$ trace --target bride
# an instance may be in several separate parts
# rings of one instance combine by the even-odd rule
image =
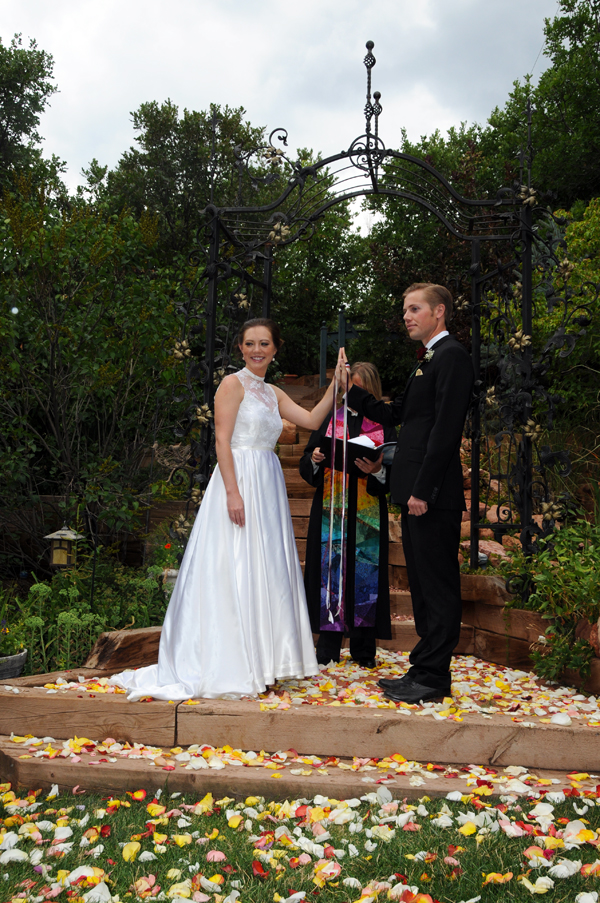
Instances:
[[[218,465],[212,476],[191,534],[162,628],[158,664],[112,676],[111,682],[126,689],[131,701],[147,696],[165,700],[250,696],[258,695],[279,678],[302,677],[318,673],[302,578],[281,465],[274,451],[284,418],[305,429],[317,430],[333,403],[333,381],[322,400],[309,412],[294,403],[281,389],[264,382],[267,369],[282,343],[278,326],[269,319],[251,319],[244,324],[237,340],[246,367],[223,380],[215,396],[215,430]],[[345,382],[345,371],[340,354],[337,367],[338,378]]]

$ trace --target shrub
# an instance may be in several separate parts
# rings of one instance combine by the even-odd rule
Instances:
[[[576,635],[578,624],[584,619],[594,625],[600,616],[600,526],[580,518],[544,540],[539,540],[540,552],[529,558],[518,552],[501,567],[508,587],[516,595],[514,601],[508,603],[506,607],[517,607],[538,612],[550,622],[543,640],[532,651],[535,669],[540,677],[556,681],[566,669],[578,670],[583,679],[589,675],[594,648],[586,641]]]
[[[18,612],[13,623],[8,624],[14,642],[29,649],[26,673],[38,673],[80,666],[85,661],[99,634],[106,631],[135,627],[147,627],[162,624],[166,607],[166,600],[159,578],[162,572],[161,567],[151,567],[146,571],[129,568],[108,560],[97,563],[93,603],[91,599],[92,575],[89,565],[58,572],[50,581],[34,582],[25,600],[18,602]]]

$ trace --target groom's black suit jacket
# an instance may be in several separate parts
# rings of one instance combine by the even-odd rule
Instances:
[[[406,505],[411,495],[439,509],[464,510],[465,506],[460,450],[460,443],[474,378],[471,360],[467,350],[452,336],[448,335],[437,341],[432,349],[433,354],[428,362],[422,359],[409,379],[403,395],[390,403],[375,400],[373,395],[354,385],[348,395],[348,404],[362,415],[386,426],[401,426],[390,478],[390,490],[394,503]]]

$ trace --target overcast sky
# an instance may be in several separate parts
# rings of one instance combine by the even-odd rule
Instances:
[[[134,140],[130,113],[145,101],[170,99],[182,108],[205,110],[211,102],[245,107],[251,124],[288,128],[291,148],[306,147],[328,154],[343,150],[364,130],[365,70],[362,63],[367,39],[374,40],[373,89],[382,92],[381,134],[387,146],[398,146],[403,126],[411,139],[464,122],[484,122],[494,106],[504,104],[513,81],[532,71],[537,77],[547,63],[542,54],[544,18],[554,16],[558,8],[555,0],[242,0],[1,0],[0,35],[6,44],[15,32],[37,39],[38,45],[53,55],[58,89],[40,123],[46,149],[67,161],[69,187],[77,185],[80,171],[93,157],[112,167]]]

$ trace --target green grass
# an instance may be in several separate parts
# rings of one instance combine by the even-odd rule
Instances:
[[[320,887],[313,882],[319,855],[313,852],[310,863],[293,867],[302,850],[279,838],[263,854],[261,863],[267,874],[263,879],[252,874],[257,842],[270,844],[270,833],[285,825],[293,839],[297,826],[305,837],[318,843],[304,815],[294,816],[295,803],[287,819],[280,803],[266,803],[262,800],[218,801],[204,814],[196,815],[184,807],[198,802],[199,798],[163,792],[158,803],[178,813],[158,814],[151,825],[150,796],[140,803],[123,794],[117,798],[124,804],[113,809],[107,796],[63,794],[49,801],[40,793],[35,813],[10,807],[11,794],[4,794],[5,806],[0,808],[1,832],[18,832],[27,821],[58,823],[72,829],[72,849],[59,859],[49,856],[54,828],[41,831],[44,843],[22,838],[14,849],[44,852],[40,865],[50,868],[46,876],[35,871],[31,861],[0,863],[0,901],[18,900],[39,901],[47,899],[62,870],[67,873],[83,865],[102,869],[113,899],[140,899],[130,889],[140,878],[153,875],[161,889],[157,899],[167,898],[173,886],[193,879],[194,885],[186,891],[192,898],[197,889],[215,903],[238,889],[240,903],[268,903],[304,890],[307,899],[325,903],[353,903],[370,882],[392,879],[414,886],[438,901],[466,901],[481,895],[482,901],[533,899],[528,889],[516,879],[526,873],[532,883],[548,869],[530,870],[522,851],[533,844],[543,846],[543,839],[532,836],[509,838],[502,830],[487,833],[485,828],[467,837],[459,832],[461,813],[481,814],[486,806],[506,806],[493,797],[453,802],[423,797],[420,803],[398,805],[397,816],[410,812],[420,830],[405,830],[390,822],[395,834],[389,842],[368,835],[383,814],[381,799],[362,800],[351,822],[337,826],[324,820],[333,802],[315,798],[324,811],[314,813],[331,836],[325,843],[347,854],[330,859],[341,866],[340,876]],[[565,828],[561,820],[587,819],[588,827],[600,833],[600,811],[594,798],[573,797],[555,805],[552,831]],[[122,845],[150,829],[169,836],[154,861],[124,861]],[[600,877],[584,878],[578,873],[567,879],[555,878],[555,885],[546,896],[547,901],[574,901],[578,893],[600,889]],[[578,849],[558,849],[553,857],[592,863],[598,858],[596,846],[584,842]],[[535,826],[526,816],[539,800],[510,802],[501,817]],[[76,903],[90,893],[89,885],[62,889],[57,899]],[[507,884],[483,886],[484,874],[511,872],[514,876]],[[199,876],[210,878],[222,874],[224,881],[218,894],[202,889]],[[94,826],[106,835],[81,848],[81,838]],[[236,810],[244,817],[238,828],[228,826],[227,811]],[[139,837],[140,851],[156,851],[153,836]],[[435,826],[432,819],[450,810],[451,827]],[[207,862],[207,852],[217,849],[226,855],[224,862]],[[181,847],[173,840],[174,835],[192,834],[191,843]],[[428,862],[410,858],[421,852],[436,855]],[[100,843],[105,848],[96,859],[87,852]],[[362,888],[344,885],[343,878],[357,878]],[[377,894],[380,901],[388,898],[386,887]],[[443,862],[451,854],[460,866]],[[181,876],[166,877],[171,869],[180,870]],[[491,809],[491,824],[495,823],[499,811]],[[348,855],[352,844],[359,854]],[[191,823],[177,826],[182,817]],[[350,830],[350,825],[359,826],[359,833]],[[575,810],[588,806],[582,816]]]

